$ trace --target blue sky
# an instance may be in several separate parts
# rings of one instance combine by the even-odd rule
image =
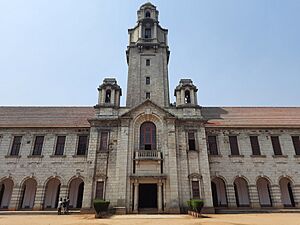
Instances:
[[[156,0],[152,2],[160,12],[160,25],[169,30],[169,44],[171,52],[169,67],[170,95],[174,102],[173,91],[181,78],[192,78],[198,89],[199,104],[205,106],[300,106],[300,0],[196,0],[178,1]],[[95,105],[97,101],[97,88],[105,77],[116,77],[123,91],[122,104],[126,102],[127,68],[125,52],[128,41],[127,29],[136,26],[136,12],[140,5],[146,2],[138,0],[87,0],[0,0],[0,105]]]

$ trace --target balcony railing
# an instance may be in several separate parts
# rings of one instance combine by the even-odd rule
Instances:
[[[161,152],[156,150],[139,150],[135,151],[135,159],[143,159],[160,160],[161,158]]]

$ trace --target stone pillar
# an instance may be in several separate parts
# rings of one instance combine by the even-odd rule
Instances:
[[[130,120],[128,119],[123,119],[122,118],[120,127],[118,133],[119,131],[118,147],[117,145],[116,165],[119,165],[116,169],[116,180],[118,181],[117,186],[117,195],[116,193],[117,204],[118,210],[125,214],[126,212],[126,201],[127,191],[128,177],[128,173],[127,169],[128,165],[128,151],[129,145],[128,140],[129,132],[129,126]]]
[[[38,185],[36,190],[35,199],[34,203],[33,210],[41,210],[43,209],[44,195],[44,190],[43,186],[39,185]]]
[[[235,193],[234,186],[233,184],[230,184],[226,185],[227,196],[228,206],[228,207],[232,208],[236,208],[237,207],[236,202]]]
[[[212,196],[211,187],[211,181],[210,170],[209,166],[207,149],[206,136],[205,129],[203,125],[202,124],[200,129],[198,129],[197,136],[197,140],[199,144],[199,152],[198,163],[200,168],[200,172],[202,176],[202,181],[201,183],[203,192],[204,208],[203,207],[204,212],[209,213],[215,213],[214,209]]]
[[[21,190],[22,187],[20,186],[14,186],[12,192],[12,194],[8,209],[8,210],[13,211],[18,209],[20,203],[18,202],[21,200],[20,196],[21,198],[20,194],[22,194],[20,190]]]
[[[273,206],[273,207],[278,208],[283,208],[283,206],[281,198],[281,193],[280,186],[278,185],[271,185],[272,200]]]
[[[133,213],[138,213],[138,204],[139,198],[138,200],[139,196],[139,185],[137,181],[135,181],[134,184],[134,204]]]
[[[65,199],[64,198],[68,197],[69,194],[68,191],[69,190],[67,185],[61,185],[60,190],[59,198]]]
[[[162,211],[162,183],[160,180],[157,185],[157,193],[158,191],[157,196],[158,212],[159,213],[163,212]]]
[[[99,136],[98,131],[96,127],[91,127],[89,137],[89,142],[87,158],[85,170],[84,187],[82,206],[81,212],[90,211],[92,208],[92,201],[94,194],[93,190],[94,190],[93,186],[94,182],[95,167],[96,161],[96,157],[98,138]]]
[[[111,99],[110,103],[113,104],[115,104],[115,89],[112,89],[111,92]]]
[[[139,39],[143,38],[142,37],[142,24],[140,22],[139,27]]]
[[[190,91],[190,96],[191,104],[195,104],[194,94],[194,90],[192,88]]]
[[[154,29],[153,38],[156,39],[157,37],[157,24],[155,21],[154,25]]]
[[[294,185],[293,188],[293,193],[295,202],[295,206],[296,208],[300,208],[300,185]]]
[[[168,155],[168,159],[167,157],[169,168],[168,167],[169,181],[169,199],[167,201],[168,206],[167,206],[169,213],[180,213],[179,202],[179,197],[178,170],[177,172],[178,167],[177,162],[176,145],[175,124],[175,119],[168,119],[167,122],[167,135],[168,139],[167,143]]]
[[[181,104],[185,104],[185,93],[183,92],[185,92],[182,88],[181,91]]]
[[[253,208],[260,208],[259,196],[258,193],[257,186],[255,185],[249,185],[249,190],[250,206]]]

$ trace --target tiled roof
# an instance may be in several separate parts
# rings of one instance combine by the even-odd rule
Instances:
[[[206,126],[210,127],[283,127],[300,128],[300,107],[202,107],[202,113],[203,117],[208,120]],[[95,117],[94,107],[0,107],[0,127],[43,127],[47,128],[56,127],[90,127],[88,119]]]
[[[202,107],[202,114],[205,119],[209,119],[208,120],[206,127],[287,127],[300,128],[300,107]]]
[[[56,127],[90,127],[90,123],[86,120],[95,116],[93,107],[0,107],[0,127]]]

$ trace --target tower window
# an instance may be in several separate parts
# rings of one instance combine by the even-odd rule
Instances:
[[[146,77],[146,85],[149,85],[150,83],[150,77]]]
[[[259,142],[258,140],[258,136],[250,136],[250,141],[252,150],[252,154],[255,155],[261,155]]]
[[[150,66],[150,59],[146,59],[146,66]]]
[[[140,130],[140,149],[143,150],[155,150],[156,148],[156,127],[154,123],[150,122],[145,122],[141,125]]]
[[[41,155],[43,144],[44,140],[44,136],[36,136],[33,150],[32,155]]]
[[[62,155],[64,154],[64,150],[65,144],[66,136],[58,136],[57,139],[55,153],[55,155]]]
[[[105,103],[110,103],[111,101],[111,90],[107,90],[106,92],[105,99]]]
[[[187,90],[185,92],[185,103],[191,103],[190,92],[191,91]]]
[[[146,92],[146,99],[150,99],[150,92]]]
[[[151,38],[151,28],[145,28],[145,38]]]
[[[148,10],[145,14],[146,19],[147,18],[150,18],[151,16],[150,12]]]
[[[195,133],[194,132],[188,132],[188,146],[189,150],[196,150],[196,149]]]

